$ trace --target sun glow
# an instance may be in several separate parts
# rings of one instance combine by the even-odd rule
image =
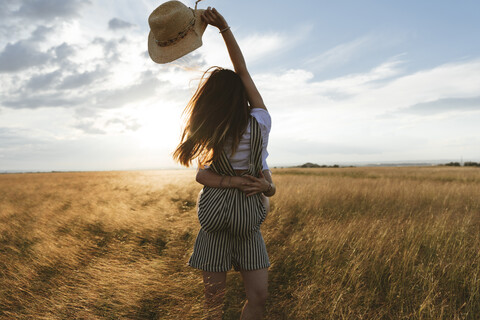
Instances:
[[[134,115],[138,120],[140,127],[139,129],[132,133],[139,147],[146,149],[173,149],[178,143],[181,130],[181,114],[182,110],[177,104],[165,102],[161,104],[161,108],[157,105],[149,105],[136,109]]]

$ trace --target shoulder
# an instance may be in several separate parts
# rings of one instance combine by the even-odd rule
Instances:
[[[250,113],[257,121],[260,125],[265,127],[269,130],[271,127],[271,118],[269,113],[267,109],[259,108],[252,108],[250,112]]]

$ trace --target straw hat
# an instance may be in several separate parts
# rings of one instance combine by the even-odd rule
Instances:
[[[181,1],[169,1],[162,4],[151,13],[148,20],[150,27],[150,32],[148,38],[148,51],[152,60],[157,63],[167,63],[175,60],[193,51],[202,45],[202,37],[207,25],[201,18],[202,13],[206,10],[197,10],[195,4],[195,10],[186,6]]]

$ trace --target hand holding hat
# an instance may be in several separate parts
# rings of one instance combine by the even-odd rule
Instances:
[[[229,27],[226,21],[222,15],[214,8],[209,7],[204,11],[202,15],[202,19],[207,23],[218,28],[220,31],[225,30],[229,28]]]
[[[202,45],[202,36],[208,24],[201,18],[202,14],[205,10],[200,10],[189,8],[179,1],[167,1],[155,9],[150,15],[148,20],[150,28],[150,32],[148,38],[148,51],[152,60],[157,63],[167,63],[175,60],[193,51]]]

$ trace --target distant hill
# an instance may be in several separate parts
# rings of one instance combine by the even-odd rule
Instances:
[[[308,162],[307,163],[297,166],[294,167],[303,168],[326,168],[328,167],[333,168],[337,168],[340,166],[336,164],[331,166],[323,165],[319,165],[314,163]]]
[[[410,161],[403,162],[396,162],[374,163],[355,163],[354,165],[348,164],[344,164],[340,165],[336,164],[332,165],[320,165],[315,163],[309,162],[296,166],[292,166],[295,168],[328,168],[351,167],[359,166],[362,167],[397,167],[420,166],[455,166],[476,167],[480,167],[480,162],[467,161],[465,162],[448,162],[434,161],[430,162]]]
[[[297,167],[306,168],[318,168],[321,166],[319,165],[314,163],[308,162],[304,164],[303,164]]]

